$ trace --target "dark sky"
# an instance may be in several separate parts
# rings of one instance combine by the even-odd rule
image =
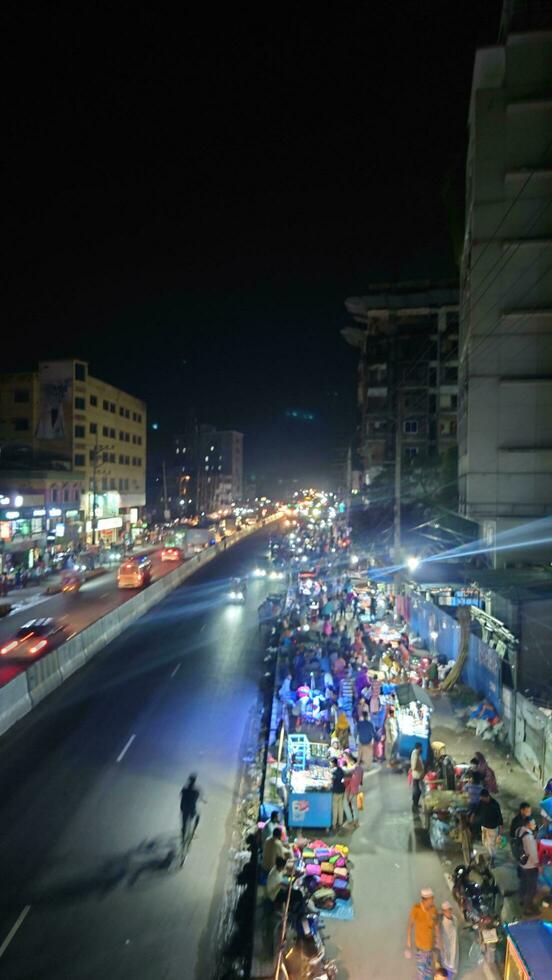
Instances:
[[[329,5],[329,16],[314,5],[230,5],[222,16],[217,5],[184,5],[178,17],[129,5],[9,4],[4,52],[9,73],[4,223],[7,249],[2,361],[5,368],[32,366],[40,358],[74,354],[90,360],[92,372],[146,399],[167,434],[193,405],[202,420],[245,431],[248,468],[317,471],[335,431],[354,425],[355,354],[338,335],[347,320],[342,302],[374,281],[456,274],[442,189],[448,173],[462,177],[470,83],[475,47],[496,42],[501,0],[415,1]],[[288,407],[314,411],[315,422],[285,420]]]

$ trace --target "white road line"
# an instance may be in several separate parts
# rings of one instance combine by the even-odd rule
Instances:
[[[30,905],[26,905],[23,909],[0,947],[0,958],[2,957],[27,915],[31,907]]]
[[[117,763],[119,763],[123,758],[133,742],[135,740],[136,736],[134,733],[129,739],[121,752],[117,758]]]
[[[172,673],[171,672],[171,677],[174,677],[180,668],[181,664],[179,662],[175,667]]]
[[[77,631],[72,632],[67,638],[68,641],[77,635]]]

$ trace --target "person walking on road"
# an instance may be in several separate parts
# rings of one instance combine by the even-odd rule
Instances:
[[[533,817],[529,816],[524,819],[522,826],[518,829],[517,834],[521,841],[522,847],[522,853],[519,859],[518,870],[520,882],[519,893],[520,902],[524,915],[533,915],[535,911],[535,900],[537,892],[539,872],[539,864],[537,844],[535,834],[536,822]]]
[[[351,816],[351,821],[354,827],[359,827],[359,821],[358,817],[359,813],[358,799],[363,782],[364,771],[360,761],[350,758],[353,763],[353,768],[346,771],[346,800]]]
[[[422,744],[417,742],[411,754],[410,763],[410,769],[412,784],[412,810],[417,812],[422,793],[423,781],[425,770],[422,755]]]
[[[345,774],[337,758],[332,769],[332,828],[337,829],[344,823],[344,806],[345,784]]]
[[[412,930],[414,933],[414,940],[417,980],[432,980],[433,974],[433,952],[436,941],[437,911],[434,902],[434,892],[429,888],[422,888],[420,894],[420,901],[412,907],[408,918],[405,955],[410,960],[412,953]]]
[[[481,830],[482,842],[489,855],[491,868],[495,861],[498,837],[503,829],[503,819],[500,806],[497,801],[492,797],[487,789],[483,789],[480,796],[480,802],[476,812],[476,815],[481,826]]]
[[[444,901],[441,906],[441,915],[439,916],[436,933],[436,945],[438,950],[441,967],[445,969],[448,980],[452,980],[458,971],[459,957],[458,923],[453,911],[453,907],[449,901]]]

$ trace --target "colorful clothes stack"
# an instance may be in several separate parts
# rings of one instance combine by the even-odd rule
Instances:
[[[337,902],[345,902],[351,898],[348,862],[349,847],[342,844],[329,845],[322,840],[317,840],[311,843],[306,842],[301,850],[301,857],[305,866],[305,882],[314,903],[319,909],[333,909]]]

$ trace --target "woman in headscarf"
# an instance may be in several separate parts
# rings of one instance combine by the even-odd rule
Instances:
[[[472,761],[473,765],[475,762],[475,770],[482,776],[483,786],[490,794],[495,794],[499,792],[499,789],[494,771],[488,764],[483,754],[480,751],[476,752]]]
[[[340,712],[337,719],[335,730],[333,734],[333,737],[337,738],[342,749],[348,749],[349,747],[350,725],[346,715],[344,712]]]

